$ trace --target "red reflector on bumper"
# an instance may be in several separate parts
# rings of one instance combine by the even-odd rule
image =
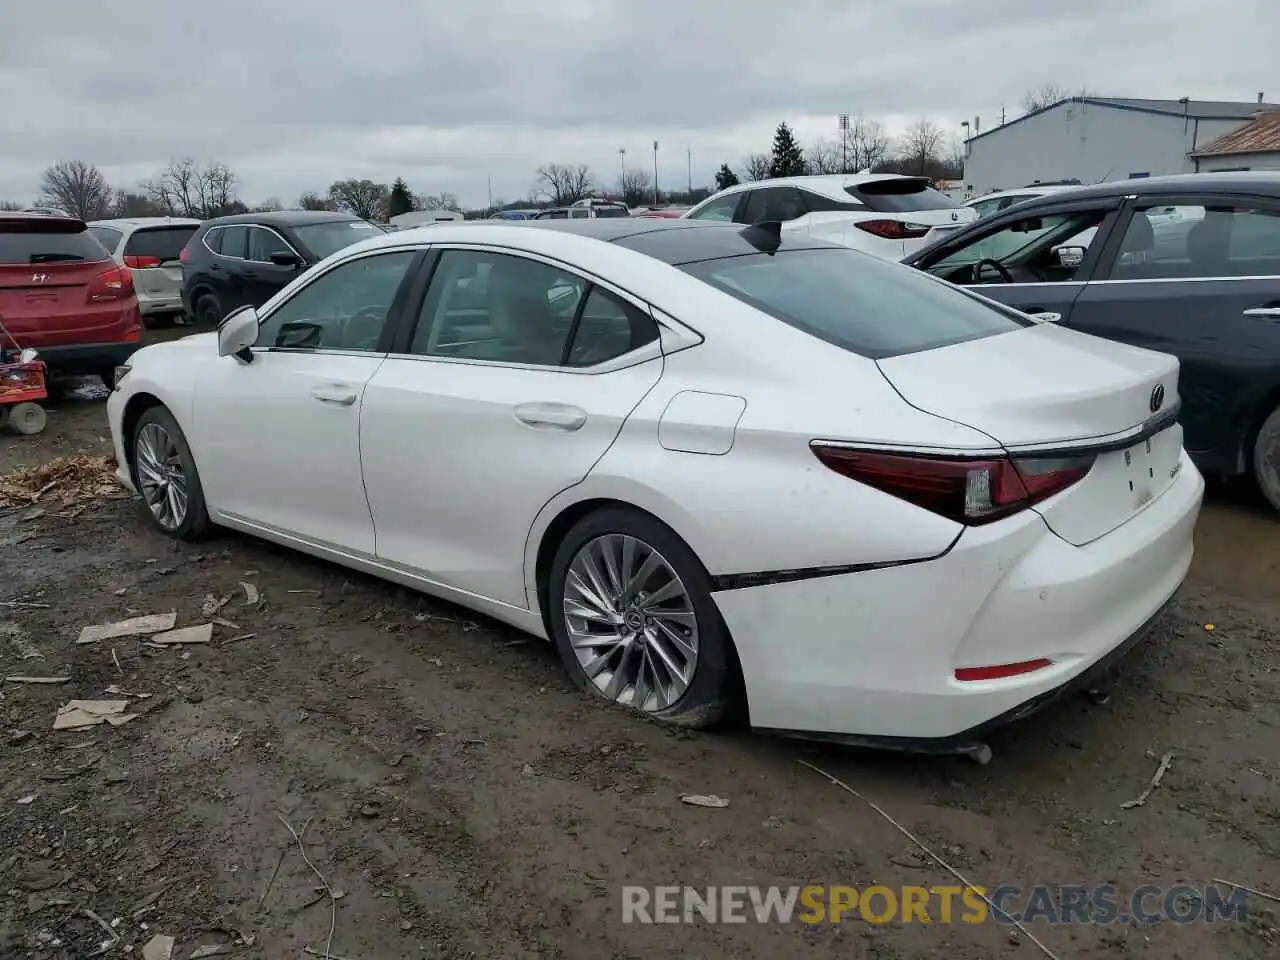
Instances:
[[[1052,665],[1052,660],[1040,658],[1032,660],[1006,664],[977,667],[957,668],[954,672],[955,680],[963,682],[968,682],[1001,679],[1021,675],[1039,670]]]

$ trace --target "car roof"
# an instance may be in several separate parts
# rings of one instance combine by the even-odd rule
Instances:
[[[288,210],[280,211],[238,214],[219,217],[207,221],[206,226],[219,226],[237,224],[261,224],[273,226],[299,226],[317,223],[350,221],[361,219],[353,215],[340,211],[323,211]]]
[[[32,212],[18,211],[0,211],[0,227],[7,223],[53,223],[73,230],[78,224],[79,229],[85,229],[87,225],[79,218],[67,215],[52,215]]]
[[[1075,187],[1060,185],[1034,185],[1031,186],[991,192],[965,201],[965,206],[971,206],[979,202],[995,199],[1000,199],[1011,196],[1030,196],[1037,197],[1049,194],[1058,194],[1065,190],[1075,189]]]
[[[1044,204],[1076,199],[1109,198],[1120,196],[1141,196],[1157,193],[1167,195],[1190,195],[1208,193],[1241,193],[1280,197],[1280,172],[1245,172],[1184,174],[1121,180],[1098,184],[1056,188],[1042,196],[1018,205],[1021,211]]]
[[[745,234],[751,229],[737,224],[680,219],[604,218],[584,218],[573,220],[477,221],[413,228],[365,242],[364,250],[384,246],[395,246],[414,239],[413,234],[421,229],[423,241],[447,243],[456,238],[442,236],[441,230],[459,230],[459,240],[476,231],[547,231],[567,233],[624,247],[673,266],[701,261],[748,255],[762,252]],[[810,237],[799,232],[782,233],[780,251],[813,249],[849,249],[842,246]]]
[[[103,226],[117,228],[135,228],[158,226],[198,226],[202,221],[196,218],[159,216],[155,217],[118,218],[97,220],[89,222],[89,226]]]

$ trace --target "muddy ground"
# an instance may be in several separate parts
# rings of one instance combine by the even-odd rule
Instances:
[[[731,733],[674,733],[584,698],[569,686],[549,648],[457,608],[230,533],[198,546],[175,545],[149,529],[132,502],[108,499],[72,519],[0,510],[2,598],[49,606],[0,608],[0,671],[69,677],[62,685],[0,685],[0,957],[135,956],[155,933],[175,936],[177,960],[220,945],[228,956],[293,958],[326,951],[348,960],[493,958],[611,960],[666,958],[1035,958],[1045,954],[1006,925],[622,925],[622,884],[944,884],[953,882],[865,805],[795,761],[806,757],[871,798],[973,882],[984,884],[1206,884],[1216,877],[1280,894],[1280,524],[1243,488],[1215,488],[1202,518],[1194,574],[1149,640],[1121,664],[1104,704],[1074,697],[993,738],[994,762],[883,755]],[[1280,955],[1279,906],[1253,897],[1246,922],[1033,928],[1052,954],[1064,958],[1274,958]],[[55,404],[42,437],[0,436],[0,473],[69,452],[107,452],[102,401],[70,397]],[[205,597],[228,598],[212,644],[160,650],[133,638],[76,646],[82,625],[143,613],[177,611],[179,624],[199,622]],[[142,715],[123,726],[52,732],[56,708],[70,698],[100,697],[110,685],[141,694]],[[1175,758],[1147,805],[1123,811],[1120,804],[1139,795],[1167,751]],[[682,805],[684,792],[729,797],[725,810]],[[301,857],[288,826],[300,832],[320,880]],[[246,605],[242,580],[259,588],[259,604]]]

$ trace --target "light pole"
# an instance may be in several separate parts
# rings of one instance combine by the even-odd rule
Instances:
[[[841,169],[842,174],[848,174],[848,164],[847,153],[850,124],[848,114],[840,114],[838,118],[838,126],[840,133],[842,158]]]
[[[687,191],[691,198],[692,190],[692,149],[691,146],[687,148]]]
[[[654,204],[655,207],[659,205],[658,167],[658,155],[659,141],[653,140],[653,172]]]

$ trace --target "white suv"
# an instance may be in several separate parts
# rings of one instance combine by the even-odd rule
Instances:
[[[131,271],[140,311],[145,318],[170,313],[181,319],[183,309],[181,290],[183,276],[180,255],[187,242],[201,222],[196,219],[173,217],[145,217],[94,221],[88,225],[89,232],[103,245],[114,260]]]
[[[828,240],[894,261],[977,219],[976,211],[959,205],[934,188],[929,178],[886,174],[852,174],[779,178],[740,184],[721,191],[689,210],[684,218],[743,223],[781,222],[783,231],[798,230],[816,238]]]

